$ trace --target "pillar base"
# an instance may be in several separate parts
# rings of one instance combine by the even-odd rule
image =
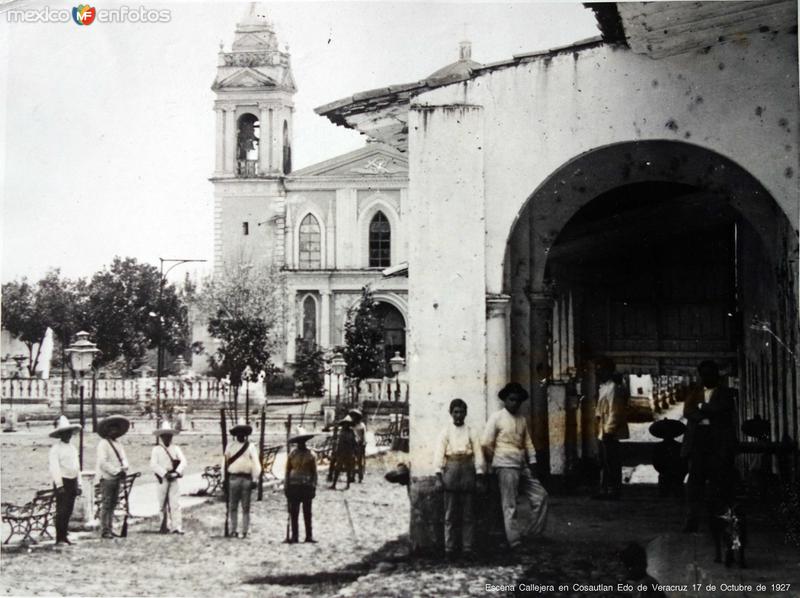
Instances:
[[[94,493],[95,471],[83,471],[80,475],[80,479],[82,494],[77,498],[69,524],[69,529],[75,531],[84,531],[97,529],[99,523],[95,516],[95,497]]]

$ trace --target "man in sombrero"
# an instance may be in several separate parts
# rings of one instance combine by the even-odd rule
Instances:
[[[312,528],[312,502],[315,497],[317,481],[317,469],[315,453],[306,447],[307,442],[315,434],[299,434],[289,439],[290,443],[296,444],[295,448],[288,454],[284,483],[285,494],[287,498],[291,524],[291,536],[286,540],[290,543],[297,543],[299,534],[299,512],[302,505],[305,529],[305,542],[314,543]]]
[[[98,422],[97,433],[101,438],[97,446],[97,458],[96,471],[100,478],[101,494],[100,519],[101,533],[103,538],[114,538],[112,528],[114,511],[117,505],[121,484],[127,473],[129,466],[123,445],[118,439],[128,431],[131,422],[122,415],[111,415]]]
[[[357,451],[357,442],[355,434],[352,428],[353,422],[351,417],[348,415],[337,423],[339,427],[334,454],[335,455],[333,469],[331,477],[332,482],[329,488],[335,489],[340,473],[344,472],[346,477],[346,489],[349,489],[351,482],[353,481],[356,455]]]
[[[179,433],[165,420],[160,427],[153,432],[161,442],[152,448],[150,465],[158,482],[157,495],[162,516],[161,534],[171,532],[178,534],[183,534],[182,525],[182,514],[180,500],[180,489],[179,480],[183,475],[187,462],[183,452],[180,447],[173,443],[173,436]]]
[[[228,510],[231,537],[239,537],[237,525],[239,504],[242,508],[242,529],[241,538],[246,538],[249,531],[251,492],[256,486],[261,472],[261,465],[257,447],[246,439],[252,432],[252,427],[240,418],[236,425],[230,429],[230,433],[235,439],[227,444],[224,454],[222,467],[228,484]]]
[[[352,427],[356,440],[356,453],[355,466],[358,482],[362,484],[365,471],[366,443],[366,426],[364,422],[363,415],[360,410],[356,408],[349,410],[348,414],[354,422]]]
[[[80,469],[78,450],[70,442],[74,433],[82,428],[80,424],[70,424],[66,416],[62,415],[56,420],[55,428],[48,436],[61,440],[53,445],[49,453],[49,469],[56,491],[56,515],[55,519],[56,543],[70,545],[73,543],[68,539],[68,524],[73,510],[76,497],[81,494],[79,479]]]

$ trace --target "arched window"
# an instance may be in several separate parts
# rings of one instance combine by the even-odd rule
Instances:
[[[283,127],[283,174],[289,174],[292,168],[291,159],[291,145],[289,135],[288,122],[284,120]]]
[[[315,217],[311,214],[307,214],[301,222],[299,232],[299,269],[321,269],[321,235],[319,223]]]
[[[302,337],[303,341],[309,344],[315,344],[316,342],[317,327],[316,322],[316,300],[309,294],[303,301],[302,311],[303,315],[302,330]]]
[[[239,116],[237,130],[237,173],[239,176],[248,177],[256,176],[259,150],[260,128],[260,124],[258,119],[255,115],[248,113]]]
[[[385,268],[391,266],[391,227],[389,222],[383,212],[378,211],[372,219],[369,226],[369,267],[378,267]]]

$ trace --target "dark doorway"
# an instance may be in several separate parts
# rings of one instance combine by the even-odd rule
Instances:
[[[383,346],[384,352],[384,370],[387,376],[393,376],[389,361],[396,353],[405,358],[406,348],[406,342],[405,321],[400,311],[394,306],[385,302],[379,301],[377,304],[377,313],[382,323],[384,334]]]

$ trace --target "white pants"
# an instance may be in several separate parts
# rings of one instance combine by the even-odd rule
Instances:
[[[179,482],[176,480],[170,481],[165,480],[157,486],[157,494],[159,502],[159,506],[163,518],[163,513],[166,509],[167,517],[167,526],[170,531],[182,531],[182,516],[180,502],[180,491]]]

